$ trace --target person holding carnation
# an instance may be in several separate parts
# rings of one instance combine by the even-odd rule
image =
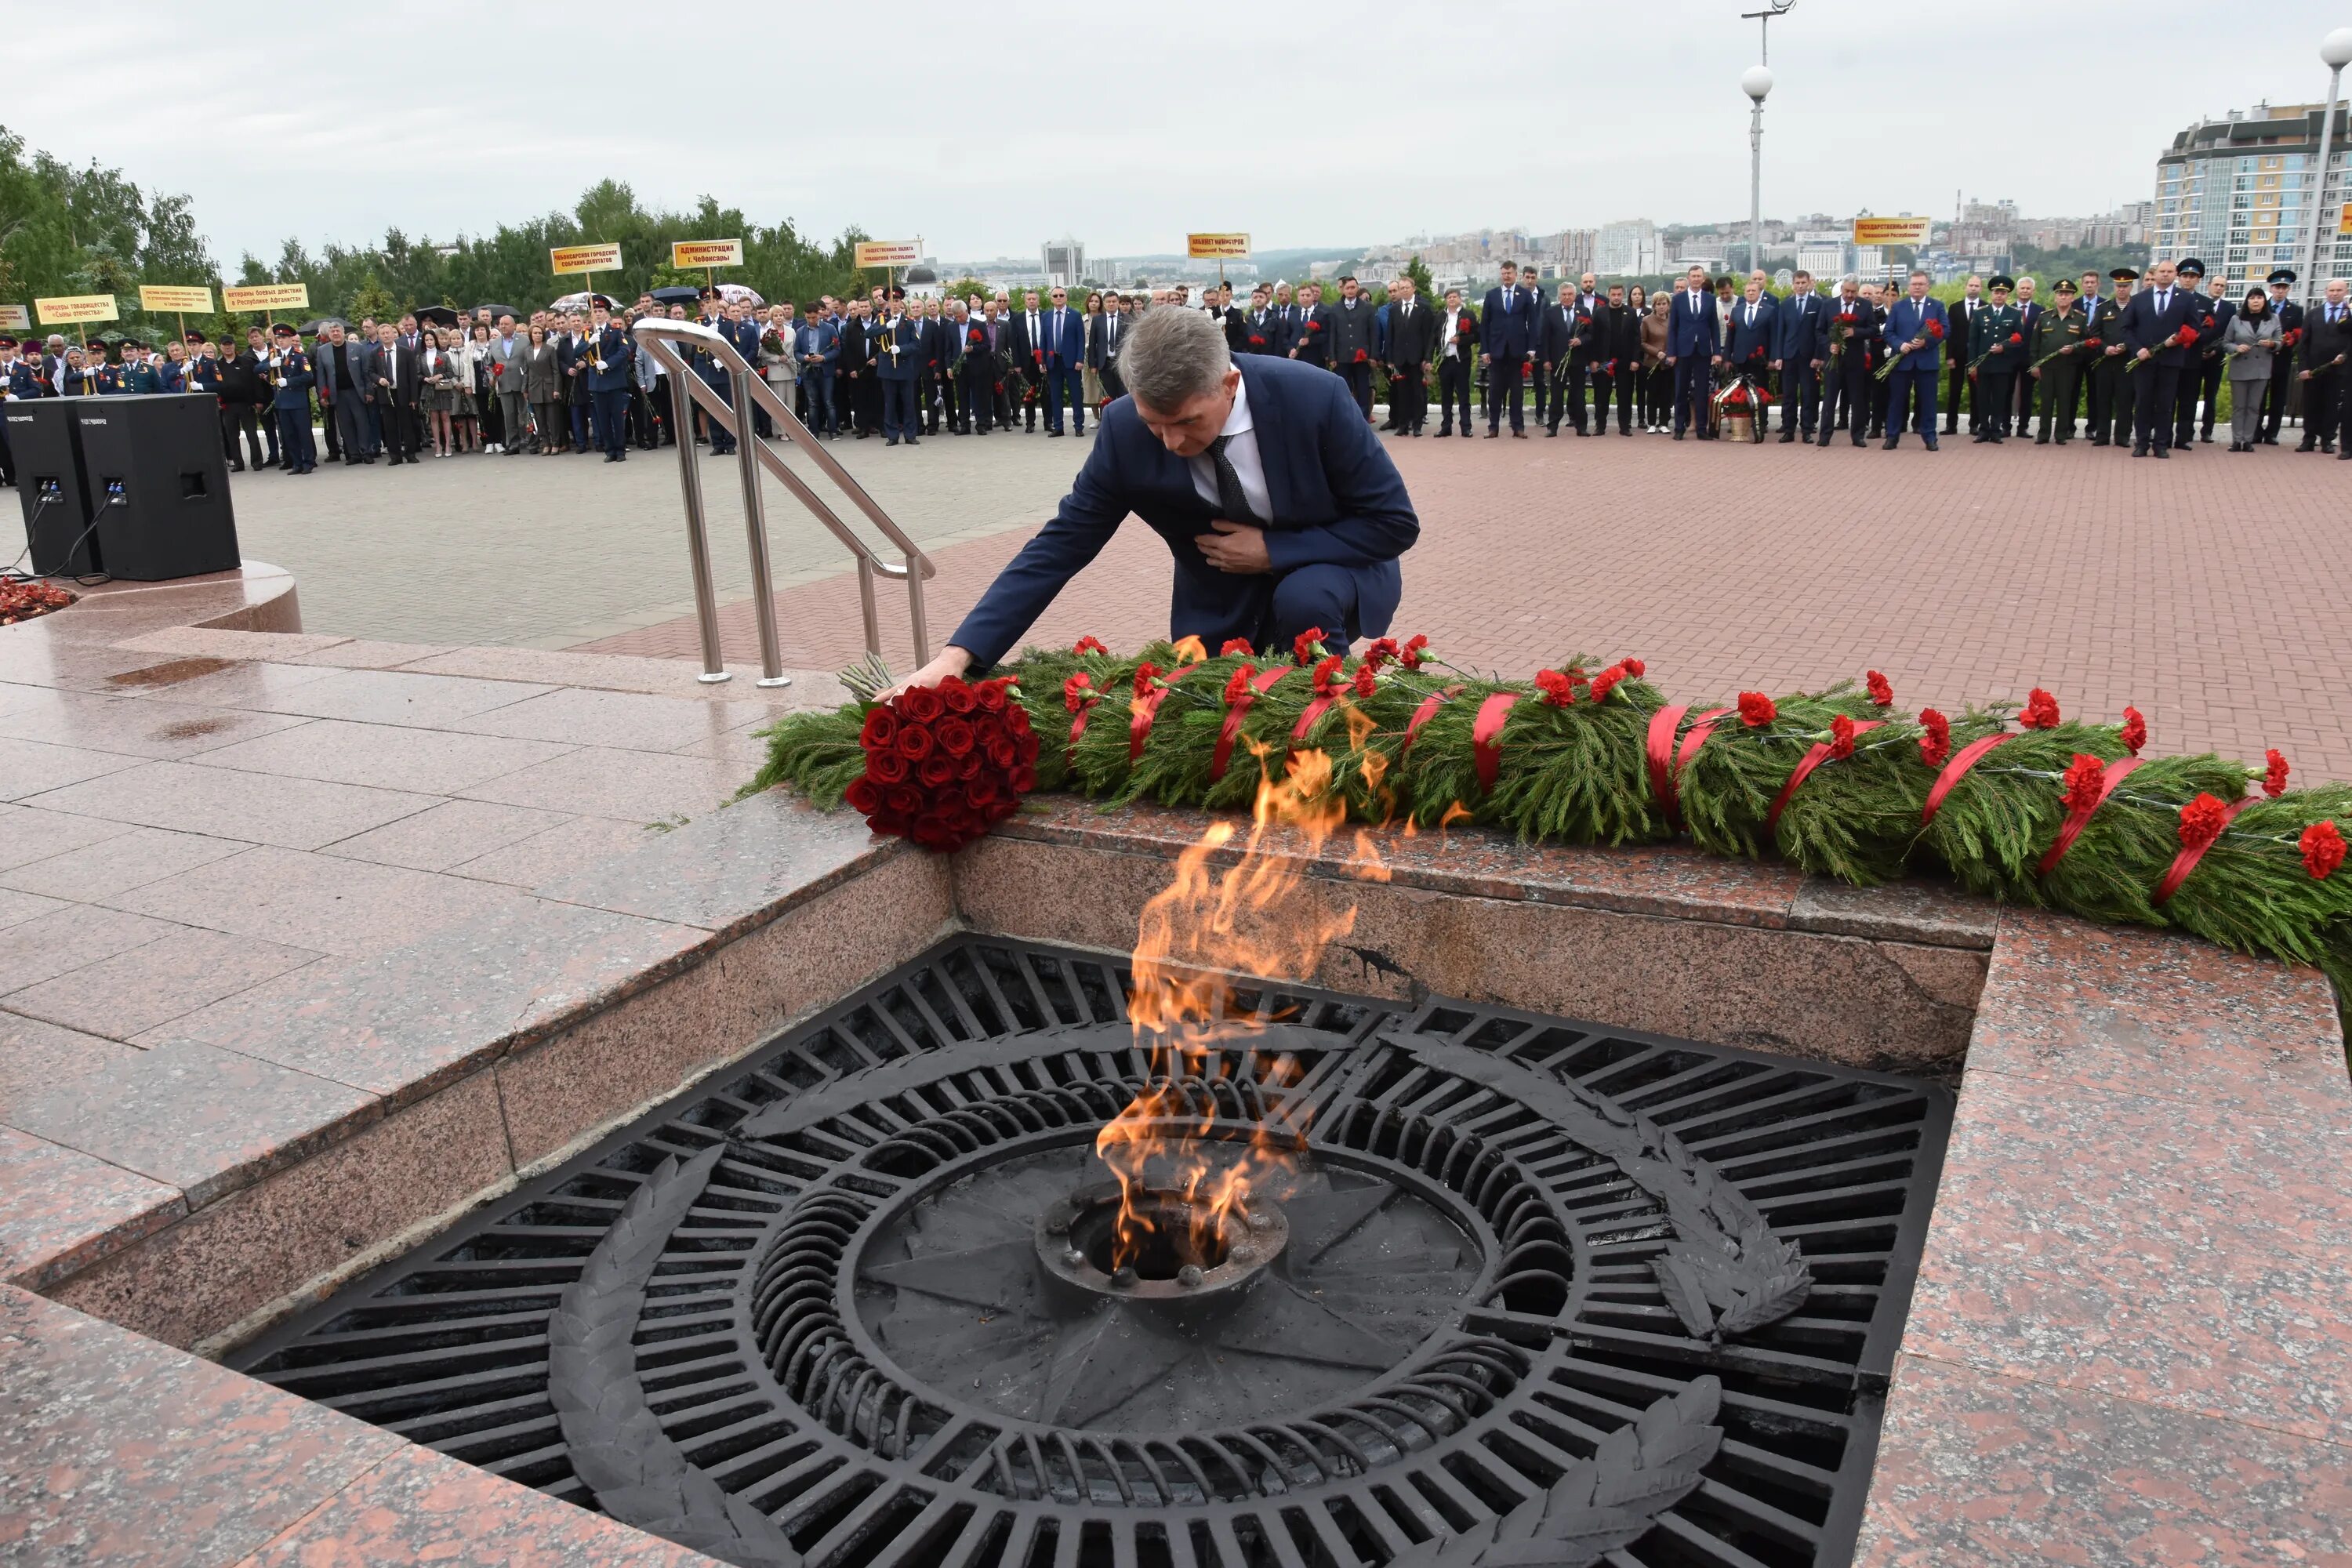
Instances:
[[[2149,272],[2149,287],[2132,297],[2120,314],[2119,324],[2128,353],[2125,374],[2132,385],[2134,417],[2134,457],[2169,458],[2179,381],[2193,353],[2195,322],[2201,318],[2201,308],[2191,291],[2179,287],[2172,261],[2157,261]]]

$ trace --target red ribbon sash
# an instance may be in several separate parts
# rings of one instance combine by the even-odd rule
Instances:
[[[1822,763],[1832,755],[1832,743],[1821,742],[1811,747],[1794,770],[1768,812],[1768,832],[1773,830],[1796,790]],[[1882,725],[1883,721],[1865,721],[1855,723],[1853,732],[1856,737]]]
[[[1287,665],[1259,671],[1248,684],[1247,688],[1228,709],[1213,751],[1209,776],[1212,784],[1221,780],[1226,772],[1243,720],[1257,697],[1270,690],[1299,667]]]
[[[1293,742],[1303,741],[1317,723],[1337,700],[1336,696],[1317,697],[1307,704],[1295,726],[1290,738]]]
[[[1170,689],[1193,669],[1201,667],[1196,664],[1182,667],[1149,692],[1130,703],[1129,765],[1133,765],[1140,757],[1156,719],[1156,715]]]
[[[1969,743],[1950,758],[1939,774],[1923,805],[1923,825],[1932,822],[1948,795],[1986,754],[2013,736],[2010,733],[2002,732],[1987,736]]]
[[[2184,847],[2173,862],[2153,895],[2154,901],[2159,905],[2168,901],[2200,862],[2206,852],[2221,837],[2218,833],[2212,841],[2193,847]],[[2245,808],[2260,802],[2263,796],[2244,796],[2229,805],[2223,821],[2223,830]]]
[[[1689,710],[1687,706],[1671,706],[1654,712],[1646,731],[1646,752],[1654,794],[1672,826],[1680,827],[1677,777],[1713,731],[1714,721],[1730,710],[1717,707],[1700,715],[1677,750],[1675,742],[1675,732]]]
[[[1482,790],[1490,793],[1498,776],[1500,763],[1499,739],[1508,712],[1519,698],[1517,692],[1503,691],[1490,694],[1482,702],[1475,720],[1473,737],[1475,770]]]
[[[2053,844],[2039,864],[2038,874],[2046,877],[2059,865],[2096,811],[2121,783],[2140,765],[2140,759],[2133,757],[2104,764],[2101,788],[2095,799],[2086,807],[2079,807],[2071,811]]]
[[[1421,729],[1433,717],[1444,701],[1461,694],[1463,688],[1457,684],[1445,687],[1443,690],[1425,697],[1416,709],[1408,724],[1399,753],[1400,764],[1407,757]]]
[[[1075,767],[1076,747],[1087,728],[1091,712],[1099,699],[1099,691],[1090,694],[1073,717],[1069,738],[1066,765]]]

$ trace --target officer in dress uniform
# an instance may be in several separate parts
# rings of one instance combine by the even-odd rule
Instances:
[[[1971,421],[1974,442],[1998,444],[2007,437],[2014,405],[2013,379],[2023,365],[2025,339],[2023,313],[2010,300],[2015,281],[2004,274],[1989,279],[1990,305],[1976,310],[1971,325],[1969,353],[1976,385],[1975,416]]]
[[[2218,356],[2220,337],[2230,318],[2204,293],[2206,268],[2200,258],[2185,258],[2176,265],[2176,279],[2192,304],[2192,323],[2200,341],[2188,351],[2176,395],[2175,427],[2172,443],[2174,450],[2185,451],[2193,445],[2205,365],[2211,363],[2217,397],[2221,369]]]
[[[2292,287],[2298,276],[2292,268],[2278,268],[2266,278],[2271,291],[2271,309],[2281,325],[2281,352],[2274,353],[2271,378],[2264,393],[2261,442],[2275,446],[2281,426],[2297,385],[2294,349],[2299,345],[2305,317],[2302,304],[2291,298]]]
[[[923,337],[919,322],[904,314],[900,300],[892,300],[888,315],[877,336],[875,373],[879,381],[882,398],[881,426],[887,447],[919,444],[918,411],[915,405],[916,385],[923,355]]]
[[[2126,350],[2120,316],[2139,275],[2136,269],[2123,266],[2111,270],[2108,276],[2114,286],[2109,295],[2095,303],[2085,321],[2086,351],[2091,358],[2084,373],[2088,384],[2087,408],[2091,444],[2097,447],[2129,440],[2131,408],[2124,370]],[[2086,346],[2094,338],[2099,344],[2094,351]]]
[[[301,350],[299,334],[294,326],[281,322],[273,328],[273,343],[267,368],[274,414],[279,435],[279,447],[289,475],[311,474],[317,468],[317,451],[311,426],[310,394],[315,374],[309,358]]]
[[[2029,333],[2030,376],[2039,400],[2040,425],[2034,437],[2035,444],[2052,444],[2054,426],[2056,445],[2065,445],[2073,434],[2074,400],[2082,369],[2085,316],[2080,307],[2076,284],[2062,277],[2054,286],[2053,305],[2042,311]]]
[[[0,403],[14,403],[39,395],[29,389],[37,378],[31,374],[18,357],[19,345],[15,339],[0,335]],[[0,419],[0,486],[14,487],[16,481],[13,453],[5,419]]]
[[[627,333],[611,321],[609,307],[600,304],[592,308],[588,342],[589,362],[589,389],[594,410],[595,433],[609,463],[626,461],[626,415],[634,369],[635,347]]]

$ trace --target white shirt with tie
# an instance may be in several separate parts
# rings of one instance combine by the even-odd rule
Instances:
[[[1237,386],[1234,404],[1219,435],[1231,437],[1223,453],[1234,468],[1250,508],[1262,523],[1272,523],[1273,512],[1268,487],[1249,408],[1245,376]],[[1221,505],[1215,461],[1211,452],[1207,450],[1185,459],[1197,494],[1213,506]]]

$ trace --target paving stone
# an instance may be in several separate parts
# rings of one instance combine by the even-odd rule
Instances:
[[[31,802],[42,807],[116,821],[310,850],[413,814],[436,804],[433,796],[366,786],[274,776],[157,761],[46,793]]]

